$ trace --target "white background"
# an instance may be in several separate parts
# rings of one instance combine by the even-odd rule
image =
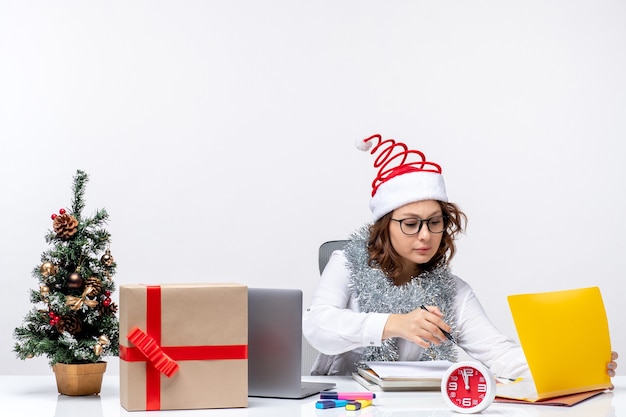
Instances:
[[[51,225],[50,214],[70,205],[72,178],[78,168],[89,173],[85,215],[104,207],[109,213],[117,283],[238,282],[253,286],[301,288],[307,303],[318,280],[317,247],[325,240],[342,239],[371,218],[368,203],[374,174],[373,157],[354,148],[354,141],[378,132],[423,150],[429,159],[442,165],[450,199],[459,204],[469,217],[467,233],[460,239],[452,270],[472,285],[499,329],[515,337],[506,295],[600,285],[609,319],[613,348],[626,356],[626,338],[623,321],[626,218],[624,147],[626,128],[626,2],[591,0],[468,1],[368,0],[94,1],[0,1],[0,192],[3,210],[0,245],[0,365],[3,374],[49,373],[44,357],[21,362],[14,356],[12,332],[31,307],[27,292],[38,284],[31,274],[46,247],[44,237]],[[592,344],[581,327],[579,343]]]

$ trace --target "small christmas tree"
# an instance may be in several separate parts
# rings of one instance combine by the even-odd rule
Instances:
[[[117,305],[111,301],[111,294],[116,290],[112,277],[115,272],[116,264],[110,252],[110,234],[102,227],[109,217],[105,209],[97,210],[92,217],[83,217],[85,187],[88,180],[87,174],[79,169],[73,179],[73,198],[71,210],[60,209],[58,214],[52,214],[53,226],[44,239],[51,247],[41,254],[41,263],[33,271],[32,275],[38,280],[39,290],[30,290],[30,300],[35,306],[24,318],[23,325],[14,330],[15,343],[14,350],[21,360],[37,356],[47,356],[51,367],[58,363],[69,364],[99,362],[103,356],[119,354],[119,323],[116,315]]]

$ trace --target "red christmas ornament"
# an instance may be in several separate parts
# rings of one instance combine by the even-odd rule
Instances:
[[[48,314],[50,318],[54,318],[56,314],[54,313],[56,312],[50,311]]]
[[[110,297],[111,293],[111,291],[109,290],[105,290],[105,292],[104,293],[107,298]]]
[[[54,319],[50,319],[49,323],[52,327],[53,326],[56,324]]]
[[[59,211],[60,212],[58,213],[62,215],[66,213],[66,210],[63,208],[62,207]]]
[[[112,300],[108,297],[104,299],[102,303],[103,305],[103,306],[107,307],[110,306]]]
[[[51,215],[51,219],[54,220],[57,216],[58,215],[54,213]]]

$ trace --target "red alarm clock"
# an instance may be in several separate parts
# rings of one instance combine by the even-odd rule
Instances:
[[[496,382],[494,377],[487,367],[478,362],[472,361],[463,361],[453,364],[444,374],[441,384],[441,390],[444,400],[449,407],[455,411],[462,413],[477,413],[483,411],[494,401],[496,392]]]

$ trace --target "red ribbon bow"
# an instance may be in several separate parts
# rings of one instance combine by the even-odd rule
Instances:
[[[165,353],[154,339],[139,328],[136,327],[128,333],[127,337],[157,370],[170,377],[176,373],[179,369],[179,365],[170,357]]]

